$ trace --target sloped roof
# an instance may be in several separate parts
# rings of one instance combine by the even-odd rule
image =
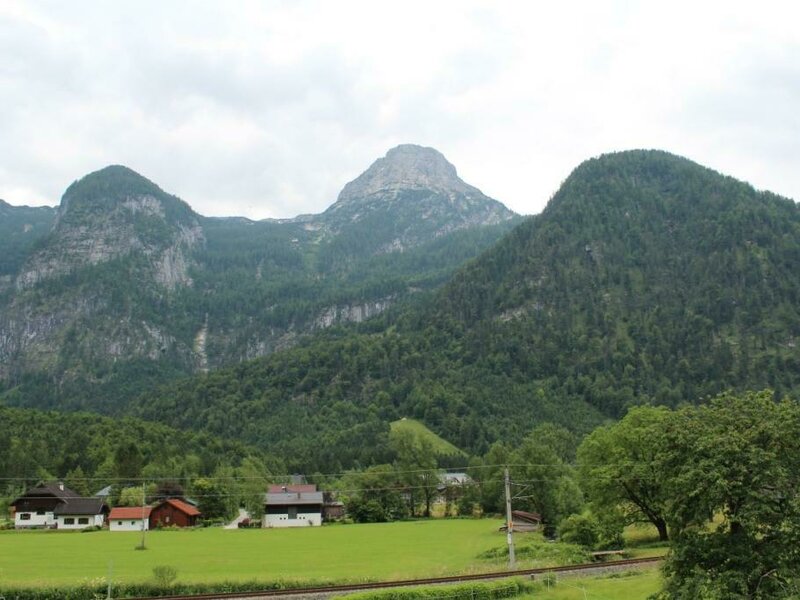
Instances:
[[[513,510],[512,513],[512,518],[521,521],[532,523],[541,523],[542,518],[540,514],[517,510]]]
[[[315,492],[281,493],[266,493],[266,506],[299,505],[323,505],[323,492]]]
[[[45,482],[27,490],[25,494],[14,500],[10,505],[16,506],[18,502],[29,500],[33,498],[48,498],[50,497],[65,500],[68,498],[77,498],[81,495],[59,482]]]
[[[180,511],[189,516],[198,516],[202,513],[194,506],[182,500],[174,498],[170,498],[163,501],[156,506],[160,506],[164,504],[168,504],[172,506],[176,509]]]
[[[150,506],[146,506],[143,511],[143,507],[116,507],[112,509],[109,515],[109,520],[128,519],[137,519],[141,520],[144,514],[144,518],[148,518],[152,509]]]
[[[277,484],[271,484],[268,488],[268,493],[272,494],[287,493],[308,493],[317,492],[317,486],[314,484],[289,484],[285,485]]]
[[[106,497],[111,495],[112,491],[112,485],[108,485],[97,492],[94,495],[98,497]]]
[[[54,515],[97,515],[108,511],[108,507],[101,498],[69,498],[54,509]]]

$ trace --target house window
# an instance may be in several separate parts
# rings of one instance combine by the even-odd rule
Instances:
[[[118,521],[118,526],[122,526],[123,524],[123,522],[122,521]]]
[[[72,517],[65,517],[64,520],[64,524],[67,525],[73,525],[75,521],[76,520]]]
[[[26,521],[31,519],[31,514],[29,513],[20,513],[19,518],[22,521]]]
[[[78,518],[78,524],[83,525],[85,525],[89,523],[89,521],[88,517],[81,517],[83,518]]]
[[[136,523],[136,522],[132,520],[131,523],[131,525],[135,525]]]
[[[45,510],[43,509],[38,509],[36,512],[37,515],[41,516],[45,515]]]

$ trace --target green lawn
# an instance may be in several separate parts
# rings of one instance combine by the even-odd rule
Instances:
[[[229,530],[217,528],[147,532],[147,551],[134,550],[142,535],[136,533],[102,531],[87,533],[33,531],[0,533],[0,589],[7,586],[39,586],[49,584],[76,584],[87,579],[104,577],[111,561],[114,581],[143,581],[151,578],[153,567],[164,564],[178,569],[178,581],[204,582],[247,579],[306,581],[381,580],[495,569],[499,563],[476,558],[479,553],[504,545],[504,535],[498,532],[499,520],[458,519],[376,524],[326,526],[321,528]]]
[[[464,452],[451,443],[442,438],[422,423],[413,419],[404,418],[390,423],[391,431],[409,431],[419,439],[424,439],[431,443],[434,454],[445,455],[458,455],[465,456]]]
[[[582,578],[563,578],[558,580],[555,586],[542,589],[528,596],[520,597],[520,600],[644,600],[659,590],[662,582],[659,570],[655,568],[650,568],[639,571],[635,570],[596,577]]]
[[[505,567],[505,535],[497,530],[502,521],[494,519],[445,519],[381,524],[333,525],[320,528],[225,530],[218,528],[190,530],[156,530],[147,533],[147,550],[134,550],[141,538],[141,533],[99,531],[90,533],[34,531],[0,531],[0,588],[72,585],[104,579],[112,562],[114,582],[143,582],[153,579],[153,566],[171,566],[178,570],[178,582],[265,581],[283,581],[300,583],[398,579],[497,570]],[[570,545],[544,542],[539,534],[517,534],[516,538],[519,568],[550,566],[585,561],[585,552]],[[555,593],[568,594],[574,585],[592,582],[601,597],[640,597],[636,596],[610,596],[602,591],[620,584],[619,578],[570,579]],[[658,586],[657,570],[655,575],[625,578],[625,589],[655,590]],[[551,598],[572,598],[566,594]]]

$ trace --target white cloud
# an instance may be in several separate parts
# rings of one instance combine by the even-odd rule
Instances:
[[[800,116],[800,44],[794,27],[799,12],[792,3],[688,3],[566,2],[551,6],[539,2],[415,1],[398,3],[357,1],[307,2],[162,3],[158,2],[10,2],[0,5],[0,133],[0,197],[12,203],[56,203],[68,182],[109,163],[127,164],[189,202],[202,214],[283,217],[324,210],[344,184],[396,143],[415,142],[440,148],[466,180],[520,212],[536,213],[578,162],[599,153],[636,147],[664,148],[776,192],[800,199]]]

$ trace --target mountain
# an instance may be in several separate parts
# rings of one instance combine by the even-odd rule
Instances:
[[[17,288],[28,288],[43,280],[56,278],[93,266],[131,255],[145,256],[152,267],[151,277],[168,289],[189,283],[186,255],[203,242],[202,231],[196,214],[181,200],[164,192],[154,184],[135,172],[122,166],[110,166],[85,177],[69,186],[62,199],[48,243],[31,255],[16,278]]]
[[[407,144],[394,148],[371,165],[368,170],[344,187],[335,203],[317,218],[309,221],[324,232],[328,238],[336,237],[326,254],[328,264],[332,265],[351,256],[403,251],[454,231],[476,226],[499,224],[514,218],[514,214],[503,205],[485,195],[459,178],[455,168],[436,149]]]
[[[389,173],[368,176],[373,183],[367,196],[342,192],[347,210],[329,210],[321,215],[255,222],[240,218],[205,218],[193,212],[189,205],[125,166],[110,166],[78,180],[67,189],[45,235],[41,224],[34,244],[17,244],[19,258],[8,264],[5,290],[0,292],[0,381],[9,404],[118,412],[127,399],[158,382],[219,367],[293,346],[307,334],[341,324],[363,321],[396,304],[412,300],[443,283],[453,270],[492,244],[518,220],[514,214],[461,181],[450,164],[434,149],[404,146],[389,152],[383,162],[392,166]],[[0,227],[12,228],[22,217],[8,218],[0,213]]]
[[[56,216],[56,209],[48,207],[13,206],[0,199],[0,293],[13,284],[13,276],[19,269],[28,254],[32,252],[35,246],[49,231]]]
[[[800,324],[800,211],[794,202],[725,176],[680,157],[658,151],[631,151],[601,156],[583,163],[570,175],[542,213],[522,223],[481,256],[461,269],[428,301],[395,309],[356,331],[331,331],[298,347],[141,396],[130,407],[133,414],[260,445],[284,457],[292,468],[308,471],[337,469],[381,460],[389,423],[403,417],[418,419],[451,444],[481,454],[496,440],[514,443],[543,421],[559,424],[579,434],[637,404],[695,402],[726,389],[758,389],[770,386],[780,395],[800,392],[800,363],[796,353]],[[225,419],[232,412],[270,418]]]

